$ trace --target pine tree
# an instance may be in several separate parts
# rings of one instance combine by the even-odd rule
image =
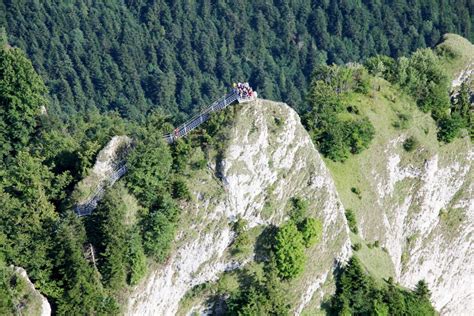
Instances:
[[[415,290],[415,294],[421,298],[424,299],[428,300],[430,299],[431,293],[425,280],[420,280],[416,285]]]

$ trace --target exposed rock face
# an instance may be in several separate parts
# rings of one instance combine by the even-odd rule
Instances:
[[[114,136],[100,152],[98,153],[96,161],[89,175],[80,182],[77,187],[77,192],[84,191],[86,187],[90,192],[84,196],[78,198],[79,201],[75,208],[77,215],[89,215],[97,206],[97,204],[103,196],[107,186],[111,186],[121,177],[125,174],[127,170],[124,159],[132,144],[132,140],[127,136]]]
[[[141,315],[171,315],[176,313],[180,301],[188,290],[198,284],[217,279],[222,271],[239,268],[253,258],[233,262],[227,251],[234,237],[229,224],[239,216],[247,220],[250,227],[273,224],[278,225],[285,221],[289,198],[298,196],[309,200],[311,215],[322,219],[324,228],[322,242],[309,251],[305,273],[295,282],[287,296],[296,314],[318,307],[331,279],[334,261],[347,259],[351,252],[344,210],[331,176],[294,111],[284,104],[261,100],[239,107],[221,165],[222,180],[216,180],[213,170],[197,174],[190,179],[195,199],[185,209],[181,232],[177,235],[176,249],[167,263],[154,271],[130,296],[126,314]],[[444,315],[467,315],[474,309],[474,293],[471,288],[474,281],[474,172],[472,166],[474,151],[469,138],[459,139],[448,145],[439,145],[435,133],[430,133],[415,153],[406,154],[401,145],[409,135],[398,131],[389,140],[378,138],[353,166],[363,177],[364,192],[357,214],[360,236],[368,241],[378,240],[390,255],[397,280],[406,287],[413,288],[420,279],[426,279],[432,292],[432,303]],[[193,311],[206,310],[205,305],[193,307]],[[436,130],[431,120],[430,130]]]
[[[383,223],[377,237],[385,240],[384,244],[392,258],[397,276],[401,284],[411,288],[421,279],[425,279],[431,287],[433,304],[443,315],[465,315],[474,310],[474,294],[472,287],[474,280],[474,191],[472,163],[474,156],[472,144],[466,139],[463,143],[465,150],[456,153],[445,151],[428,154],[424,162],[403,163],[395,148],[400,146],[403,139],[399,138],[388,144],[384,155],[387,166],[386,174],[380,174],[374,171],[374,177],[378,180],[379,198],[378,202]],[[372,216],[367,213],[362,216]]]
[[[30,280],[26,272],[23,268],[19,267],[14,267],[14,271],[19,275],[25,280],[28,287],[34,298],[28,298],[33,302],[32,304],[39,306],[27,306],[28,310],[27,309],[27,314],[34,312],[34,313],[38,312],[38,315],[43,316],[51,316],[51,308],[47,300],[40,292],[35,289],[34,284]]]
[[[321,218],[324,227],[322,241],[310,251],[308,263],[303,276],[299,277],[301,284],[287,295],[298,313],[311,302],[319,303],[322,296],[321,286],[331,277],[335,259],[345,261],[350,255],[351,251],[344,211],[328,171],[301,124],[298,115],[285,104],[261,100],[239,106],[222,164],[222,181],[217,180],[210,171],[194,177],[195,185],[191,186],[195,198],[193,203],[185,208],[183,231],[177,235],[177,247],[166,264],[152,273],[132,294],[129,300],[127,315],[172,315],[176,313],[180,300],[189,289],[198,284],[216,279],[221,272],[239,267],[252,258],[236,262],[225,253],[234,236],[229,224],[239,216],[247,220],[250,227],[260,225],[279,224],[286,219],[289,200],[297,196],[307,199],[311,206],[310,215]]]

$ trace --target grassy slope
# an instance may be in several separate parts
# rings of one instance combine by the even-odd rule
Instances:
[[[360,154],[350,157],[345,163],[337,163],[326,159],[326,163],[332,174],[339,194],[346,208],[353,208],[359,220],[362,212],[374,216],[364,216],[366,222],[361,224],[358,220],[359,227],[363,227],[362,236],[377,236],[377,222],[381,220],[378,213],[379,207],[377,200],[376,183],[372,173],[373,168],[379,174],[383,174],[387,167],[384,159],[380,159],[390,142],[400,137],[403,140],[410,136],[416,137],[420,144],[419,149],[409,154],[399,145],[393,151],[401,157],[401,165],[411,165],[419,168],[427,157],[439,152],[441,160],[448,161],[461,151],[465,151],[469,143],[468,139],[456,139],[453,143],[446,145],[440,144],[436,138],[436,126],[430,115],[419,111],[412,99],[384,80],[379,78],[374,78],[371,83],[372,87],[371,92],[366,96],[355,95],[351,101],[358,107],[360,111],[368,116],[376,130],[376,135],[369,148]],[[455,78],[459,72],[472,62],[474,54],[472,46],[468,41],[458,35],[447,34],[443,43],[438,47],[448,47],[459,55],[453,60],[443,59],[442,63],[451,78]],[[365,246],[357,253],[368,271],[378,278],[386,278],[394,273],[391,261],[387,253],[377,248],[370,249]],[[397,113],[409,114],[412,118],[407,129],[400,130],[394,127],[393,123],[398,120]],[[398,188],[400,192],[414,184],[406,180],[397,184],[406,188]],[[360,198],[350,191],[352,187],[358,188],[362,193]],[[359,236],[352,235],[353,243],[359,242],[364,243]],[[402,195],[394,197],[403,200]],[[367,243],[375,240],[366,240]]]

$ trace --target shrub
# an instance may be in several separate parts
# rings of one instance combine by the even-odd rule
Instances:
[[[367,118],[363,118],[351,122],[349,125],[349,128],[347,141],[349,145],[352,154],[356,154],[360,153],[364,149],[368,147],[375,134],[375,130],[373,126]]]
[[[346,219],[347,219],[350,230],[355,234],[359,233],[358,232],[358,230],[355,216],[354,212],[350,209],[347,209],[345,212]]]
[[[408,152],[412,152],[413,150],[417,148],[418,144],[418,142],[416,138],[412,136],[411,136],[405,140],[403,144],[403,148]]]
[[[306,260],[304,250],[305,250],[304,241],[302,235],[298,230],[296,225],[292,220],[278,229],[275,237],[274,252],[276,263],[276,267],[281,278],[288,279],[295,277],[303,271],[305,262]]]
[[[438,140],[442,141],[449,144],[452,140],[458,136],[459,132],[463,125],[462,119],[456,115],[450,116],[445,116],[441,118],[438,122],[438,128],[439,128],[437,136],[438,136]]]
[[[352,245],[352,249],[355,251],[359,251],[360,250],[362,246],[361,243],[356,243]]]
[[[308,202],[305,200],[298,197],[293,197],[291,200],[291,205],[292,207],[290,213],[290,217],[295,223],[299,223],[303,221],[305,219],[308,207]]]
[[[318,242],[321,238],[322,232],[322,222],[313,218],[307,218],[301,222],[298,226],[298,228],[302,235],[305,247],[307,248],[313,245]]]
[[[178,179],[173,182],[173,197],[177,199],[190,200],[191,198],[191,194],[186,183],[183,179],[178,178]]]
[[[368,248],[372,249],[372,248],[376,247],[374,248],[378,248],[379,246],[379,241],[377,240],[372,243],[369,243],[367,244]]]
[[[196,161],[195,161],[192,166],[194,170],[200,170],[205,168],[207,164],[207,160],[205,159],[200,159]]]
[[[412,118],[410,114],[402,113],[397,113],[397,121],[394,122],[393,125],[395,128],[403,130],[408,128],[410,124],[410,122]]]
[[[359,200],[360,199],[362,198],[360,189],[356,187],[351,187],[351,192],[358,196]]]
[[[247,230],[246,231],[247,221],[239,217],[235,223],[233,225],[233,229],[236,236],[232,246],[233,246],[231,251],[233,255],[239,254],[244,252],[250,248],[251,244],[251,242],[249,234]]]

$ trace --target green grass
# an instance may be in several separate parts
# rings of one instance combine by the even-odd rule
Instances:
[[[383,285],[384,278],[385,280],[391,277],[395,277],[395,273],[391,259],[388,253],[381,248],[383,247],[374,247],[370,248],[367,246],[367,242],[355,234],[351,234],[351,240],[353,244],[358,243],[362,244],[360,250],[355,251],[355,255],[359,258],[364,266],[371,275],[375,277],[376,281]]]
[[[449,208],[447,209],[442,209],[439,216],[440,218],[441,226],[448,236],[452,236],[457,234],[461,228],[467,217],[466,214],[466,210],[459,208]]]
[[[369,147],[360,154],[352,156],[343,163],[335,162],[324,159],[333,177],[340,197],[345,208],[353,210],[358,223],[363,226],[364,236],[374,237],[379,236],[382,219],[382,210],[379,204],[378,180],[374,178],[374,174],[385,176],[387,172],[387,159],[390,154],[385,153],[391,141],[399,137],[403,137],[397,146],[389,149],[392,154],[399,155],[401,165],[412,165],[421,167],[425,159],[438,149],[439,145],[436,139],[436,125],[429,115],[419,111],[412,99],[407,96],[384,80],[379,78],[373,78],[371,83],[372,89],[368,96],[356,95],[352,97],[351,104],[356,105],[361,113],[368,116],[376,130],[375,137]],[[387,253],[377,248],[369,249],[362,241],[362,248],[358,253],[362,262],[372,274],[381,278],[385,278],[393,274],[393,268],[389,257]],[[396,185],[392,204],[396,205],[410,188],[411,184],[403,182]],[[413,135],[418,141],[420,145],[412,152],[406,152],[403,148],[403,139]],[[400,120],[400,113],[408,114],[409,119],[404,122],[404,128],[396,127],[394,123]],[[357,188],[360,194],[355,194],[353,188]]]
[[[179,307],[176,315],[179,316],[189,315],[190,309],[194,306],[198,306],[208,298],[218,295],[227,295],[235,292],[239,290],[239,279],[241,275],[241,271],[237,270],[222,273],[216,281],[212,282],[208,282],[194,287],[188,291],[179,303]],[[250,271],[254,271],[257,275],[263,273],[262,268],[260,264],[251,263],[247,267]]]
[[[435,133],[436,127],[430,116],[418,110],[413,100],[393,87],[383,79],[373,78],[371,83],[372,89],[368,96],[354,95],[351,102],[359,108],[360,112],[368,116],[376,130],[376,134],[368,149],[357,155],[351,156],[345,163],[334,162],[325,158],[326,164],[329,168],[345,207],[353,209],[357,212],[370,210],[362,210],[373,204],[378,198],[373,177],[371,176],[372,170],[379,174],[383,174],[387,168],[384,158],[384,152],[391,141],[402,135],[409,135],[415,137],[423,148],[423,152],[408,153],[403,150],[402,144],[395,148],[394,153],[400,155],[402,162],[412,163],[411,158],[416,153],[416,159],[436,150],[438,146]],[[405,129],[400,129],[394,126],[394,122],[399,121],[399,113],[408,113],[411,117]],[[354,194],[352,188],[356,188],[360,191],[360,195]],[[397,95],[394,102],[392,96]],[[424,130],[429,130],[427,135]]]
[[[360,154],[351,157],[343,163],[334,162],[328,159],[324,159],[333,177],[340,197],[346,209],[353,209],[364,236],[372,242],[382,236],[380,231],[384,206],[380,205],[380,195],[377,188],[378,182],[374,175],[387,178],[387,159],[392,155],[398,155],[400,159],[399,166],[422,169],[426,159],[438,154],[440,166],[457,161],[461,163],[470,163],[459,155],[473,147],[468,138],[458,139],[449,144],[442,144],[437,141],[436,134],[437,128],[430,114],[422,113],[411,98],[381,78],[372,78],[369,95],[352,95],[349,102],[358,108],[361,114],[368,116],[376,130],[376,134],[370,146]],[[468,41],[456,35],[448,34],[443,45],[456,53],[456,58],[443,58],[442,63],[452,78],[469,63],[473,61],[474,52],[473,47]],[[380,248],[369,249],[359,237],[351,234],[353,243],[361,242],[362,248],[357,254],[370,273],[380,278],[385,278],[393,274],[393,268],[389,255]],[[406,179],[395,184],[393,197],[385,197],[384,205],[400,205],[418,184],[419,180],[413,179]],[[441,229],[449,233],[456,230],[462,222],[462,214],[454,209],[441,214]],[[411,151],[404,150],[403,143],[409,136],[417,140],[417,146]],[[419,207],[412,206],[408,212],[419,212]],[[350,188],[360,189],[360,195],[354,194]],[[396,146],[390,145],[395,139],[399,139]],[[403,259],[407,260],[407,248]],[[404,116],[402,122],[399,116]]]
[[[454,58],[450,58],[447,55],[442,61],[443,66],[451,77],[455,78],[454,77],[461,71],[470,63],[474,62],[474,46],[466,39],[456,34],[447,34],[443,36],[443,41],[436,49],[439,55],[443,55],[443,51],[452,52],[455,56]]]

